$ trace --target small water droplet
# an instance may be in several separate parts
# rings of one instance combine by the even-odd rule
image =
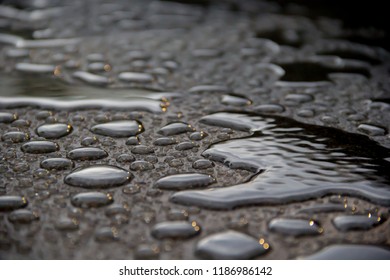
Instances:
[[[177,190],[195,188],[199,188],[208,186],[216,181],[211,175],[202,174],[198,173],[190,173],[186,174],[179,174],[167,176],[160,179],[156,182],[154,186],[161,189],[167,189]]]
[[[376,126],[368,124],[362,124],[358,126],[358,131],[359,131],[370,136],[381,136],[386,134],[386,130],[383,128]]]
[[[48,73],[54,74],[56,67],[55,65],[40,64],[24,63],[17,63],[15,67],[16,70],[22,72],[28,73],[43,74],[50,74]]]
[[[134,171],[145,171],[154,169],[154,165],[151,163],[147,161],[142,160],[138,160],[133,162],[132,162],[130,166],[130,169]]]
[[[126,145],[140,145],[140,141],[138,137],[134,136],[130,137],[126,140]]]
[[[4,112],[0,112],[0,123],[10,123],[18,119],[18,116],[16,114]]]
[[[82,71],[77,71],[73,73],[72,77],[80,80],[84,82],[92,85],[101,86],[106,86],[111,83],[111,80],[108,78],[107,77]]]
[[[204,93],[208,92],[213,93],[226,93],[230,90],[227,87],[218,85],[198,85],[200,86],[195,86],[189,89],[189,92],[192,93]]]
[[[71,202],[73,206],[83,208],[93,208],[105,206],[110,204],[113,203],[113,199],[111,195],[98,192],[89,192],[85,193],[81,193],[76,195],[71,198]]]
[[[175,148],[176,150],[180,151],[189,150],[195,147],[199,147],[196,143],[188,141],[184,141],[186,142],[182,142],[178,144]]]
[[[2,140],[5,141],[10,141],[14,143],[19,143],[28,141],[30,138],[29,134],[27,133],[22,132],[18,131],[10,131],[12,132],[8,132],[2,135]]]
[[[37,133],[38,135],[47,139],[55,139],[60,138],[67,135],[71,133],[73,129],[71,125],[69,124],[57,123],[55,124],[44,124],[37,128]]]
[[[301,117],[307,118],[312,117],[315,115],[315,111],[310,109],[301,109],[303,110],[299,110],[297,113],[298,116]]]
[[[103,165],[97,165],[84,168],[80,168],[75,170],[71,173],[65,177],[64,182],[69,185],[74,186],[85,188],[109,188],[122,185],[127,182],[131,180],[132,176],[129,172],[121,168],[115,166]]]
[[[192,164],[193,168],[198,169],[203,169],[212,168],[214,166],[213,162],[210,161],[206,159],[200,159],[196,161]]]
[[[263,105],[256,106],[254,109],[254,111],[261,114],[261,113],[265,114],[269,114],[280,113],[284,112],[285,110],[283,106],[278,104],[261,104]]]
[[[41,167],[48,170],[63,170],[70,169],[74,167],[74,163],[70,160],[65,158],[49,158],[44,160],[40,163],[40,165]]]
[[[98,141],[97,137],[93,136],[95,137],[86,137],[82,139],[80,143],[81,143],[82,146],[91,146],[97,143],[98,143]]]
[[[160,250],[158,246],[154,245],[152,245],[142,244],[138,246],[135,253],[135,258],[138,259],[144,260],[147,259],[154,259],[158,258],[159,254],[160,254]]]
[[[150,154],[154,153],[154,151],[153,147],[146,146],[142,145],[138,145],[134,147],[131,150],[132,153],[135,154],[142,154],[140,155]]]
[[[117,228],[115,227],[104,227],[99,229],[98,229],[95,234],[95,240],[98,242],[107,242],[118,241],[119,239],[119,233]]]
[[[96,125],[91,128],[91,132],[101,135],[113,137],[128,137],[137,135],[142,132],[144,131],[143,125],[140,122],[132,120],[125,120],[121,121],[115,121]]]
[[[23,152],[28,153],[36,154],[45,153],[51,153],[59,150],[59,148],[58,144],[53,142],[47,141],[31,141],[24,144],[23,144],[21,148]]]
[[[38,220],[39,218],[38,214],[29,210],[25,209],[20,209],[12,211],[9,215],[8,218],[8,219],[11,223],[24,224],[32,223],[34,221]]]
[[[280,218],[276,218],[271,221],[268,226],[271,231],[279,233],[286,235],[298,236],[311,235],[315,235],[322,234],[323,230],[315,221],[302,219],[294,219]]]
[[[384,222],[386,220],[382,217],[378,217],[371,215],[342,215],[344,216],[339,216],[335,217],[332,221],[334,225],[337,229],[341,231],[360,230],[368,230]]]
[[[159,146],[165,146],[172,145],[177,143],[177,140],[175,138],[171,137],[163,137],[156,139],[153,143],[154,145]]]
[[[252,104],[252,101],[244,96],[239,95],[235,94],[229,94],[231,95],[226,95],[222,96],[222,98],[221,102],[226,105],[237,106],[247,106]]]
[[[200,233],[200,226],[195,222],[191,223],[183,221],[174,221],[172,222],[164,222],[156,224],[152,229],[151,233],[154,238],[161,239],[169,238],[186,239],[192,237]]]
[[[79,229],[79,222],[76,218],[72,218],[64,217],[59,219],[58,219],[55,224],[55,228],[58,230],[63,231],[74,231]]]
[[[67,157],[73,160],[95,160],[104,158],[108,156],[107,152],[99,148],[93,147],[85,147],[81,148],[78,148],[74,149],[67,153]]]
[[[269,246],[265,246],[259,243],[259,241],[252,237],[248,235],[238,232],[231,230],[225,232],[213,234],[202,239],[196,246],[195,253],[199,256],[206,259],[217,259],[215,260],[228,259],[236,260],[243,259],[251,259],[262,255],[267,252]]]
[[[123,81],[127,82],[138,83],[149,83],[153,81],[153,76],[149,74],[145,73],[129,72],[123,72],[119,74],[118,78]]]
[[[201,140],[208,136],[208,134],[206,132],[202,131],[197,131],[199,132],[194,132],[190,134],[189,138],[191,139],[189,140],[197,141]]]
[[[190,125],[186,123],[180,122],[176,122],[167,125],[161,128],[158,132],[158,133],[163,135],[166,136],[170,136],[188,132],[193,132],[195,129]]]
[[[20,208],[26,207],[28,203],[25,197],[17,196],[0,196],[0,211],[7,211],[14,210]]]

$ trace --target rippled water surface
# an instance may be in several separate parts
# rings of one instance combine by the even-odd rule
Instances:
[[[364,42],[383,42],[385,33],[375,28],[353,28],[300,6],[286,6],[270,1],[122,1],[97,1],[1,1],[0,9],[0,259],[389,259],[390,245],[389,209],[390,205],[390,118],[388,69],[390,64],[390,55],[384,46]]]

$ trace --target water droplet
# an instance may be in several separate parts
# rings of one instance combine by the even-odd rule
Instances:
[[[341,216],[338,216],[334,218],[332,222],[337,229],[341,231],[358,230],[367,230],[372,228],[380,224],[386,220],[382,217],[376,217],[373,215],[345,215]]]
[[[49,158],[44,160],[40,163],[40,165],[41,167],[48,170],[63,170],[70,169],[74,167],[74,163],[70,160],[65,158]]]
[[[200,233],[200,226],[195,222],[190,223],[183,221],[175,221],[173,222],[164,222],[156,224],[153,228],[151,232],[152,236],[158,239],[172,238],[185,239],[192,237]]]
[[[123,154],[119,155],[116,159],[117,162],[122,163],[129,163],[135,161],[135,157],[133,155],[129,154]]]
[[[130,169],[134,171],[145,171],[154,169],[154,165],[151,163],[147,161],[139,160],[132,162],[130,166]]]
[[[85,188],[109,188],[122,185],[131,180],[132,176],[129,172],[121,168],[113,166],[105,165],[95,165],[97,166],[92,166],[75,170],[71,173],[65,177],[64,182],[69,185],[74,186]]]
[[[239,95],[235,94],[236,95],[231,94],[230,95],[226,95],[222,96],[222,100],[221,102],[226,105],[237,106],[247,106],[252,104],[252,101],[244,96]]]
[[[195,253],[199,256],[206,259],[214,259],[218,260],[225,259],[233,259],[237,260],[242,259],[251,259],[262,255],[266,253],[269,247],[263,245],[259,243],[259,241],[252,237],[242,233],[230,230],[228,231],[211,235],[204,238],[197,244]]]
[[[108,156],[107,152],[99,148],[91,147],[84,147],[82,148],[77,148],[67,153],[67,157],[73,160],[95,160],[104,158]]]
[[[138,137],[134,136],[130,137],[126,140],[126,145],[140,145],[140,141]]]
[[[0,211],[7,211],[14,210],[20,208],[26,207],[28,203],[27,202],[26,198],[19,196],[0,196]]]
[[[292,104],[306,103],[307,102],[313,101],[314,97],[308,94],[289,94],[285,96],[285,100]]]
[[[23,63],[17,63],[15,67],[16,70],[22,72],[28,73],[45,74],[50,74],[48,73],[54,74],[55,69],[56,71],[56,66],[54,65],[41,64]]]
[[[107,72],[111,71],[111,65],[110,65],[106,63],[100,62],[95,62],[88,64],[87,69],[91,72]]]
[[[26,209],[20,209],[12,211],[9,215],[8,218],[8,219],[11,223],[18,224],[28,224],[33,222],[34,221],[39,220],[39,217],[37,213]]]
[[[8,132],[2,135],[2,140],[5,141],[10,141],[14,143],[19,143],[27,141],[31,138],[30,137],[28,133],[26,133],[18,131],[10,131],[12,132]]]
[[[377,126],[366,124],[362,124],[358,126],[358,131],[359,131],[370,136],[381,136],[386,134],[386,130],[383,128]]]
[[[14,127],[22,128],[26,127],[30,127],[31,123],[29,120],[19,119],[11,123],[11,126]]]
[[[242,169],[253,172],[255,176],[248,182],[227,187],[208,190],[186,191],[173,194],[171,198],[173,202],[216,209],[230,209],[240,206],[287,203],[295,201],[302,201],[336,193],[345,195],[358,196],[381,205],[387,206],[390,202],[390,192],[387,186],[390,179],[387,174],[389,163],[384,160],[389,154],[389,150],[371,141],[365,136],[347,133],[334,129],[317,126],[304,125],[284,117],[260,118],[256,116],[231,113],[219,113],[205,117],[214,125],[234,127],[240,126],[245,130],[253,130],[263,127],[260,132],[253,132],[251,137],[220,142],[209,147],[202,155],[212,160],[220,162],[233,169]],[[334,149],[342,153],[333,154]]]
[[[196,173],[189,173],[187,174],[179,174],[167,176],[160,179],[155,183],[155,187],[162,189],[166,189],[179,190],[183,189],[196,188],[205,187],[215,182],[216,181],[212,176],[204,174]]]
[[[16,114],[4,112],[0,112],[0,123],[10,123],[18,119],[18,116]]]
[[[154,153],[154,151],[153,147],[146,146],[142,145],[140,145],[133,147],[131,150],[131,152],[134,154],[142,154],[142,155],[146,154],[150,154]]]
[[[182,142],[178,144],[175,148],[176,150],[180,151],[189,150],[195,147],[199,147],[196,143],[188,141],[184,141],[186,142]]]
[[[309,117],[313,117],[315,115],[315,111],[310,109],[301,109],[303,110],[299,110],[297,113],[298,116],[301,117],[307,118]]]
[[[347,244],[340,244],[336,245],[333,245],[326,247],[310,256],[306,256],[305,259],[322,260],[386,260],[390,259],[390,249],[386,247],[382,247],[373,245]]]
[[[149,83],[153,81],[153,76],[149,74],[145,73],[129,72],[123,72],[119,74],[118,78],[123,81],[127,82],[138,83]]]
[[[154,259],[158,258],[159,254],[160,254],[160,250],[158,246],[142,244],[138,246],[135,253],[135,258],[138,259],[142,260],[149,259]]]
[[[67,135],[71,133],[73,129],[71,125],[69,124],[57,123],[55,124],[44,124],[37,128],[37,133],[38,135],[47,139],[55,139],[60,138]]]
[[[129,120],[130,121],[124,120],[122,121],[114,121],[106,123],[96,125],[91,128],[91,132],[101,135],[113,137],[128,137],[137,135],[142,132],[144,131],[144,129],[141,123],[137,121]]]
[[[108,78],[107,77],[82,71],[77,71],[73,73],[73,77],[82,81],[89,84],[99,86],[106,86],[111,83],[111,80]]]
[[[65,218],[60,218],[60,219],[56,221],[55,226],[56,229],[62,231],[74,231],[79,229],[79,222],[77,219],[73,218],[63,217]]]
[[[319,226],[317,222],[311,220],[299,219],[276,218],[271,221],[268,226],[271,231],[287,235],[297,236],[312,235],[317,235],[322,233],[323,229]]]
[[[189,92],[192,93],[207,93],[205,92],[214,93],[226,93],[230,90],[227,87],[218,85],[198,85],[200,86],[195,86],[189,89]]]
[[[118,241],[119,239],[119,233],[117,228],[113,227],[104,227],[99,229],[98,229],[95,234],[95,240],[98,242],[107,242]]]
[[[193,168],[198,169],[205,169],[210,168],[214,166],[213,162],[210,161],[206,159],[200,159],[196,161],[192,164]]]
[[[200,132],[195,132],[191,133],[189,137],[191,139],[189,140],[197,141],[201,140],[208,136],[208,134],[207,133],[203,131],[198,131]]]
[[[25,49],[10,49],[6,51],[6,56],[9,58],[21,58],[28,57],[29,55],[29,50]]]
[[[81,193],[76,195],[71,198],[71,202],[73,206],[83,208],[93,208],[105,206],[110,204],[114,201],[111,195],[98,192],[88,192],[86,193]]]
[[[166,146],[170,145],[177,144],[177,140],[175,138],[171,137],[163,137],[156,139],[153,143],[154,145],[159,146]]]
[[[158,132],[158,133],[163,135],[166,136],[170,136],[188,132],[193,132],[195,129],[190,125],[186,123],[180,122],[176,122],[167,125],[161,128]]]
[[[86,56],[87,61],[92,62],[101,62],[105,61],[105,58],[103,54],[99,53],[91,53]]]
[[[281,113],[285,111],[284,107],[278,104],[261,104],[263,105],[256,106],[254,109],[254,111],[261,114],[262,113],[266,114]]]
[[[46,153],[51,153],[59,150],[59,148],[58,144],[53,142],[47,141],[31,141],[24,144],[23,144],[21,148],[23,152],[35,154]]]
[[[97,143],[98,143],[98,139],[95,137],[86,137],[81,140],[81,145],[84,146],[91,146]]]

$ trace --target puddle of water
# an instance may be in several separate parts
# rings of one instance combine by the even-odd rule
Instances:
[[[186,191],[175,193],[172,197],[172,201],[183,204],[193,205],[215,209],[230,209],[241,206],[280,204],[311,199],[333,194],[347,195],[360,197],[378,204],[386,206],[390,205],[390,190],[389,186],[390,178],[388,172],[390,165],[385,159],[390,151],[361,135],[346,133],[336,129],[302,124],[282,117],[265,117],[236,113],[217,113],[202,118],[201,122],[211,125],[230,128],[253,133],[245,138],[224,141],[210,146],[202,155],[207,158],[221,163],[233,169],[242,169],[254,172],[255,176],[251,181],[223,188],[194,191]]]

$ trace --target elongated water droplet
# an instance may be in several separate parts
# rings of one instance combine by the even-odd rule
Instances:
[[[141,123],[137,121],[115,121],[106,123],[103,124],[99,124],[92,127],[91,130],[94,133],[106,136],[115,137],[126,137],[138,135],[140,133],[144,131],[144,129]]]

